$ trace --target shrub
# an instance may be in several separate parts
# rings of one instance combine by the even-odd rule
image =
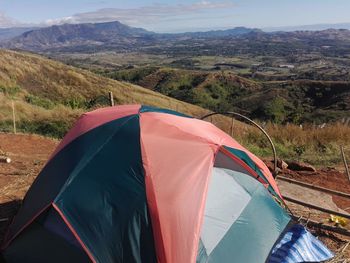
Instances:
[[[63,138],[63,137],[69,129],[71,127],[71,123],[68,122],[63,120],[41,120],[39,121],[20,121],[17,125],[19,131],[27,133],[33,133],[47,136],[55,138]]]
[[[45,98],[41,98],[33,95],[26,95],[25,97],[25,101],[33,105],[41,107],[47,109],[53,109],[56,104],[50,100]]]
[[[83,109],[87,108],[88,103],[85,99],[81,98],[69,98],[71,99],[66,99],[63,104],[66,106],[68,106],[73,109]]]
[[[85,103],[85,107],[89,109],[104,106],[108,106],[110,105],[110,101],[108,97],[104,95],[101,95],[89,100]]]
[[[285,121],[287,117],[288,114],[286,109],[287,105],[287,101],[283,98],[279,97],[277,97],[265,104],[262,109],[263,113],[267,119],[269,119],[276,123],[281,123]]]
[[[16,95],[21,91],[21,87],[17,85],[13,86],[6,86],[0,85],[0,92],[4,93],[4,94],[9,96],[12,97]]]

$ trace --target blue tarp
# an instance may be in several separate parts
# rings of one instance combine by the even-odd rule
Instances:
[[[288,263],[311,262],[320,262],[325,261],[331,259],[334,255],[321,241],[314,237],[311,233],[306,230],[304,226],[296,224],[288,230],[278,244],[273,249],[268,262],[271,263]]]

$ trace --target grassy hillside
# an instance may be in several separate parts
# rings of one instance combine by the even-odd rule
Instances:
[[[251,117],[266,121],[271,120],[277,123],[290,123],[299,124],[305,122],[312,122],[321,123],[331,121],[337,121],[349,116],[350,108],[350,82],[340,81],[315,81],[307,80],[285,81],[258,81],[241,77],[230,71],[202,71],[155,67],[142,67],[115,71],[99,72],[104,75],[115,79],[128,81],[159,92],[168,96],[178,99],[216,111],[234,110],[243,112]]]
[[[201,116],[208,112],[202,108],[188,104],[141,87],[131,84],[113,80],[96,75],[90,72],[67,66],[61,63],[28,53],[21,53],[4,50],[0,50],[0,131],[11,130],[12,112],[11,102],[15,104],[18,127],[20,131],[34,132],[61,138],[71,124],[82,112],[109,105],[108,92],[112,91],[114,95],[116,104],[131,104],[136,103],[172,109],[194,116]]]

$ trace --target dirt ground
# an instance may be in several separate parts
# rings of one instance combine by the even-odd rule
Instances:
[[[0,241],[12,217],[18,208],[22,199],[35,178],[43,167],[53,151],[58,144],[58,141],[36,135],[32,135],[16,134],[18,135],[0,133],[0,155],[5,154],[12,159],[11,164],[0,163]],[[289,183],[277,179],[282,194],[304,201],[330,209],[344,212],[350,212],[350,199],[331,195],[308,189]],[[341,171],[329,167],[313,172],[296,172],[288,170],[284,170],[281,175],[293,179],[339,191],[350,193],[350,182],[346,175]],[[350,262],[350,238],[342,235],[327,231],[322,231],[318,229],[312,229],[313,233],[319,237],[337,256],[330,262]],[[329,221],[330,215],[287,202],[290,209],[295,215],[330,225],[335,225]],[[350,221],[345,228],[350,229]]]
[[[8,164],[0,163],[0,203],[2,203],[18,199],[22,199],[31,184],[46,162],[58,143],[58,141],[35,135],[11,134],[6,134],[0,133],[0,155],[1,151],[11,158],[11,163]]]
[[[307,188],[277,179],[278,186],[282,194],[286,196],[328,209],[344,213],[350,212],[350,199],[329,194]],[[350,182],[345,174],[336,170],[327,168],[313,173],[307,172],[294,172],[287,170],[283,171],[281,175],[292,179],[309,183],[317,186],[321,186],[330,189],[347,193],[350,193]],[[322,240],[337,256],[332,262],[342,263],[345,262],[350,262],[350,246],[349,248],[350,237],[327,231],[316,229],[312,229],[312,232]],[[304,219],[316,221],[331,226],[336,226],[336,223],[330,221],[330,214],[325,213],[312,209],[307,208],[287,201],[288,208],[298,217],[302,216]],[[348,220],[348,225],[341,227],[350,231],[350,220]]]

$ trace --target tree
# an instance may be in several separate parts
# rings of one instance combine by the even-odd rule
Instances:
[[[266,118],[271,120],[276,123],[282,123],[286,118],[287,112],[285,108],[286,104],[286,100],[285,99],[280,97],[277,97],[267,103],[263,106],[263,112]]]

